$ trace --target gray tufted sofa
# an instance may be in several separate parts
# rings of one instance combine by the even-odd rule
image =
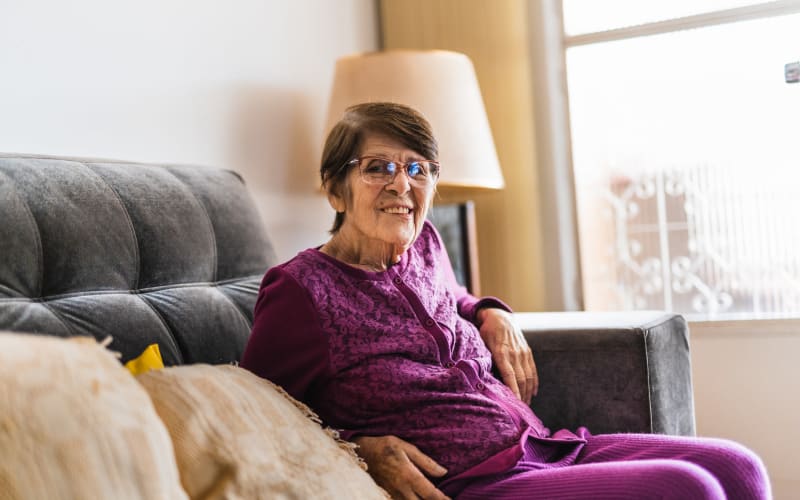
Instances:
[[[195,362],[226,363],[239,360],[248,336],[258,287],[265,270],[274,262],[273,252],[240,176],[230,171],[183,166],[141,165],[115,161],[66,159],[3,154],[0,163],[0,329],[64,336],[89,335],[101,340],[110,335],[114,338],[110,348],[121,353],[123,362],[139,355],[149,343],[158,342],[165,363],[170,365]]]
[[[121,353],[124,362],[138,355],[148,345],[157,341],[166,365],[190,363],[227,363],[239,360],[249,334],[260,279],[276,258],[241,177],[232,171],[185,166],[147,165],[117,161],[61,158],[0,153],[0,329],[58,336],[88,335],[100,340],[113,336],[110,348]],[[586,426],[594,432],[648,432],[694,434],[694,423],[687,325],[681,316],[661,312],[518,314],[538,364],[542,388],[532,406],[552,429]]]

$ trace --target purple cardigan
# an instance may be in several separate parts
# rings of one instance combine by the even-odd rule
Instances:
[[[519,445],[523,432],[544,439],[550,434],[533,412],[491,373],[491,356],[473,323],[478,308],[487,306],[508,308],[496,298],[477,299],[456,283],[442,240],[430,222],[426,222],[420,235],[398,263],[384,272],[368,272],[347,265],[315,249],[305,250],[289,261],[269,270],[263,280],[255,309],[254,328],[241,362],[243,367],[284,387],[291,395],[312,407],[329,426],[342,430],[344,438],[360,435],[394,435],[412,443],[447,469],[449,478]]]

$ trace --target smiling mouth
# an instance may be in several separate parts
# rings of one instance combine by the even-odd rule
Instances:
[[[381,210],[385,213],[394,214],[401,214],[406,215],[410,213],[411,211],[412,210],[406,207],[389,207],[391,208],[386,208]]]

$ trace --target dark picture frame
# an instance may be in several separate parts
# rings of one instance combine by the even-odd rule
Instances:
[[[480,296],[477,249],[477,237],[474,202],[468,201],[462,203],[434,204],[429,212],[428,217],[439,232],[445,244],[457,282],[466,288],[472,295]]]

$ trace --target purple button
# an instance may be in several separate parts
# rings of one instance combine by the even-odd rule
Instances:
[[[481,390],[485,389],[485,385],[481,382],[479,382],[476,384],[476,388],[479,390]]]

